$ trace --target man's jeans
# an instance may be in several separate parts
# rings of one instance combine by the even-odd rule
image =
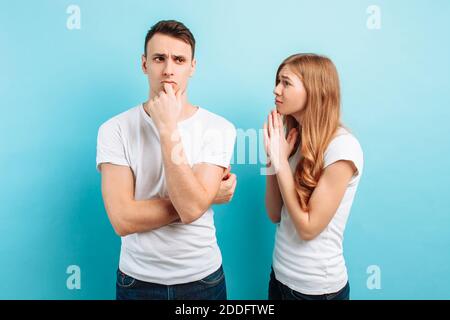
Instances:
[[[222,265],[218,270],[200,280],[188,283],[172,285],[165,285],[140,281],[125,274],[119,269],[117,270],[116,297],[117,300],[226,300],[227,298],[225,277]]]

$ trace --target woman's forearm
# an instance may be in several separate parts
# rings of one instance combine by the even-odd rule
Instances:
[[[268,215],[272,222],[277,223],[281,220],[281,211],[283,203],[280,191],[279,189],[276,175],[266,175],[266,194],[265,198],[266,208]]]

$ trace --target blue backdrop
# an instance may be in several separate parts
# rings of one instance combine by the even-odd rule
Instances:
[[[343,120],[359,139],[365,153],[365,170],[348,223],[344,245],[353,299],[450,299],[450,215],[449,177],[450,49],[448,34],[450,27],[450,5],[449,1],[241,1],[1,1],[0,14],[0,100],[1,130],[0,243],[1,299],[112,299],[115,295],[115,278],[121,239],[115,235],[104,210],[100,188],[100,174],[95,170],[96,138],[99,125],[111,117],[145,100],[148,84],[139,66],[146,30],[160,19],[176,19],[186,23],[197,39],[197,72],[190,84],[190,101],[225,117],[243,130],[260,128],[273,102],[273,87],[276,68],[285,57],[296,52],[314,52],[328,55],[336,64],[341,78],[343,101]],[[259,174],[260,164],[234,164],[233,170],[238,176],[238,186],[232,203],[215,207],[217,234],[223,257],[230,299],[266,299],[275,228],[266,217],[264,206],[265,177]],[[67,284],[71,265],[79,266],[81,287],[72,289]],[[373,288],[374,275],[379,283]]]

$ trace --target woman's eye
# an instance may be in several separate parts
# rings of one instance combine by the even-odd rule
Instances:
[[[289,82],[285,81],[284,80],[284,85],[287,86],[291,85],[290,84]]]

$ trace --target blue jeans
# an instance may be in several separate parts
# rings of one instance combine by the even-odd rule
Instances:
[[[309,295],[298,292],[286,286],[276,279],[273,268],[270,275],[269,290],[269,300],[349,300],[350,291],[350,287],[348,282],[342,289],[337,292],[333,293],[318,295]]]
[[[188,283],[172,285],[165,285],[141,281],[127,275],[118,269],[117,271],[116,292],[116,299],[119,300],[226,300],[227,298],[225,277],[222,265],[218,270],[200,280]]]

